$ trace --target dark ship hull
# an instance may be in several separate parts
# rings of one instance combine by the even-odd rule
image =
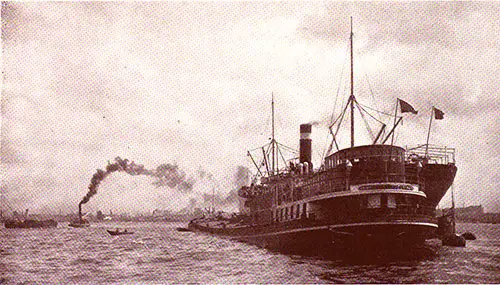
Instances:
[[[445,195],[453,183],[457,171],[457,167],[453,164],[428,164],[423,167],[422,175],[425,181],[425,185],[424,192],[427,196],[428,205],[435,208],[441,200]]]
[[[53,228],[57,227],[57,222],[53,220],[44,220],[40,221],[36,220],[26,220],[24,221],[5,221],[4,224],[5,228],[13,229],[14,228]]]
[[[281,252],[310,255],[332,255],[336,253],[357,251],[365,253],[372,252],[397,250],[425,244],[425,240],[435,236],[437,226],[432,220],[428,223],[391,220],[385,220],[381,222],[337,224],[327,225],[323,223],[315,223],[311,221],[300,221],[294,224],[284,225],[253,226],[234,228],[222,228],[215,226],[205,225],[194,223],[189,226],[190,231],[205,232],[238,241]]]

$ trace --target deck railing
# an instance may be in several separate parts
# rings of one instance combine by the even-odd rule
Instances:
[[[456,152],[455,148],[451,148],[444,146],[428,145],[426,154],[426,144],[415,147],[406,148],[406,152],[405,156],[407,161],[411,161],[416,159],[419,160],[426,160],[427,163],[432,164],[446,164],[455,163],[455,152]]]

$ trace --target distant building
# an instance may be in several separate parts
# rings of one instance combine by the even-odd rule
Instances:
[[[457,221],[466,222],[470,222],[493,223],[500,223],[500,213],[485,213],[482,205],[478,205],[476,206],[469,206],[461,208],[455,208],[455,216]],[[437,211],[437,216],[441,216],[445,213],[450,213],[450,208],[445,209]]]
[[[462,208],[456,208],[455,210],[455,214],[457,218],[457,219],[461,220],[474,221],[480,221],[484,215],[484,209],[482,205],[477,205],[479,206],[470,206]]]

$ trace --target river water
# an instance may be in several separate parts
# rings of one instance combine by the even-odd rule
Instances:
[[[0,283],[35,283],[84,284],[213,283],[500,283],[500,224],[458,224],[458,232],[471,231],[479,238],[474,241],[468,241],[466,248],[440,247],[437,257],[422,260],[373,262],[352,264],[318,258],[279,254],[245,244],[198,233],[178,232],[174,228],[185,225],[177,223],[100,223],[88,228],[76,229],[61,225],[55,229],[0,229]],[[113,237],[105,231],[116,227],[127,228],[135,234]]]

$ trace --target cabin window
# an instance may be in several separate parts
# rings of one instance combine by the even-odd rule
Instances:
[[[289,207],[285,208],[285,220],[289,219],[288,218],[288,208]]]
[[[380,208],[381,206],[381,195],[377,194],[379,195],[372,195],[368,196],[367,204],[367,208]]]
[[[381,208],[387,208],[387,201],[388,199],[386,194],[381,194]]]
[[[307,209],[307,205],[305,202],[302,207],[302,214],[305,218],[306,216]]]
[[[387,207],[390,208],[396,208],[397,204],[396,203],[396,199],[395,195],[391,194],[390,193],[387,197]]]
[[[299,218],[300,216],[300,204],[297,204],[296,218]]]
[[[293,204],[290,208],[290,218],[293,219],[294,217],[294,210],[293,212],[294,208],[294,206]]]
[[[367,208],[367,198],[365,196],[361,196],[360,199],[360,207],[363,209]]]

